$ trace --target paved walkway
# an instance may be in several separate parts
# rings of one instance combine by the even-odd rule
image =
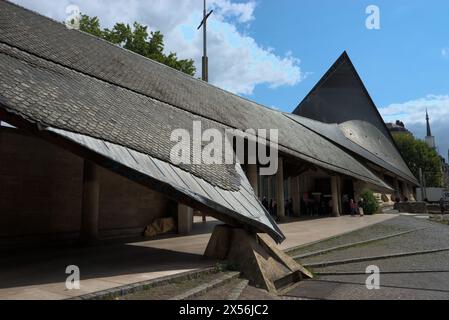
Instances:
[[[62,299],[132,283],[156,278],[214,265],[214,261],[207,260],[202,256],[214,226],[221,222],[208,218],[208,223],[201,223],[197,217],[194,226],[194,234],[182,237],[172,237],[163,239],[125,243],[118,243],[86,248],[74,247],[40,250],[29,250],[1,256],[0,261],[0,299]],[[281,229],[287,238],[280,247],[286,249],[355,230],[393,218],[396,215],[388,215],[382,214],[374,216],[327,218],[303,221],[293,221],[280,224]],[[69,290],[65,289],[65,268],[69,265],[79,265],[81,276],[81,290]]]
[[[440,299],[445,300],[449,299],[449,251],[431,252],[437,249],[448,249],[449,229],[447,225],[428,221],[423,219],[418,219],[414,216],[400,216],[359,232],[346,235],[338,239],[340,243],[353,243],[360,240],[361,235],[366,239],[371,239],[377,236],[383,229],[388,233],[393,233],[397,230],[416,230],[406,234],[351,247],[301,259],[301,263],[308,264],[355,259],[355,261],[313,268],[316,276],[313,280],[303,281],[286,295],[293,297],[316,299],[352,299],[357,300],[364,299],[368,300],[379,299],[385,300],[416,299]],[[365,283],[367,278],[366,267],[376,265],[380,271],[380,288],[376,290],[367,290]],[[322,249],[334,247],[337,240],[329,240],[319,244]],[[412,252],[416,254],[407,256],[385,257],[387,255],[396,255]],[[380,256],[385,258],[360,261],[356,259]]]
[[[325,239],[333,236],[363,228],[367,226],[385,221],[397,217],[397,215],[387,214],[377,214],[379,215],[358,217],[344,216],[336,218],[324,218],[302,221],[291,222],[282,224],[279,225],[281,229],[286,237],[286,240],[279,247],[284,250],[309,243]]]

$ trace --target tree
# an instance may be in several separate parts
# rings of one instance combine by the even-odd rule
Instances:
[[[398,133],[393,136],[396,143],[402,156],[415,177],[419,177],[419,168],[421,168],[425,177],[427,187],[441,187],[442,179],[442,166],[440,157],[436,151],[428,146],[425,142],[414,138],[412,135],[404,133]]]
[[[164,54],[164,41],[162,33],[158,31],[148,33],[147,27],[135,21],[132,28],[129,24],[120,23],[116,23],[112,29],[102,29],[98,17],[92,17],[82,14],[80,21],[80,30],[98,37],[148,58],[159,62],[190,75],[194,76],[196,70],[193,59],[178,59],[176,53],[170,52],[168,55]]]
[[[364,214],[368,215],[372,215],[377,213],[379,209],[379,204],[377,200],[372,191],[366,190],[361,194],[361,198],[363,199],[363,208]]]

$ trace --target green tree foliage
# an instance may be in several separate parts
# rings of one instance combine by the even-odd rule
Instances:
[[[374,195],[373,192],[369,191],[364,191],[361,195],[362,200],[363,198],[363,208],[364,214],[368,215],[372,215],[377,213],[379,209],[379,205],[377,200]]]
[[[146,57],[159,62],[190,75],[194,76],[196,70],[193,59],[186,59],[182,60],[178,59],[176,53],[171,52],[167,55],[163,53],[164,47],[164,41],[162,33],[158,31],[148,33],[147,27],[135,22],[132,27],[128,24],[116,23],[111,30],[101,28],[99,19],[96,17],[90,17],[87,15],[82,15],[80,21],[80,30],[101,38],[107,41]]]
[[[414,175],[418,178],[419,176],[419,168],[422,168],[423,174],[425,175],[427,187],[440,187],[442,179],[442,171],[441,160],[437,152],[433,149],[427,146],[425,142],[414,138],[413,135],[401,133],[393,135],[395,141],[403,158]]]

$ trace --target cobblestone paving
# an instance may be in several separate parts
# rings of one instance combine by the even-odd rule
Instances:
[[[347,300],[445,300],[449,299],[449,293],[445,292],[419,290],[415,289],[399,288],[383,287],[379,290],[367,290],[364,285],[337,283],[327,282],[323,282],[319,281],[307,281],[303,283],[290,293],[289,296],[298,297],[309,299]]]
[[[242,293],[242,294],[239,299],[240,300],[278,300],[281,298],[277,296],[272,294],[271,294],[265,290],[250,286],[248,286]]]
[[[314,272],[341,273],[358,273],[360,274],[318,275],[314,280],[301,282],[296,288],[289,292],[286,296],[314,299],[449,299],[449,252],[441,252],[402,257],[332,266],[314,269]],[[411,217],[402,216],[382,223],[391,226],[400,224],[405,228],[412,228],[426,227],[427,229],[397,237],[332,252],[315,257],[307,258],[303,262],[338,260],[358,257],[373,256],[412,251],[449,247],[449,226]],[[366,269],[370,265],[377,265],[381,270],[379,290],[367,290],[365,283],[367,278]],[[364,230],[364,235],[373,238],[379,236],[376,232],[381,227],[377,224],[376,228],[370,227]],[[351,242],[354,238],[359,239],[358,235],[349,234],[341,237],[340,241],[346,243]],[[391,274],[388,272],[409,272]]]
[[[366,228],[361,229],[356,231],[333,238],[300,248],[296,250],[289,252],[290,255],[297,255],[320,250],[332,247],[343,245],[349,243],[358,242],[368,240],[372,238],[384,236],[414,229],[412,224],[401,225],[400,221],[395,221],[399,218],[392,219],[383,223],[379,223]],[[352,219],[360,219],[360,217],[355,217]]]
[[[421,228],[427,228],[403,235],[345,249],[330,252],[322,255],[305,258],[299,261],[304,264],[326,261],[347,259],[371,256],[377,256],[407,252],[429,250],[443,248],[449,248],[449,227],[441,224],[425,220],[402,216],[391,220],[381,224],[392,226],[399,224],[410,229]],[[376,230],[369,228],[365,232],[366,235],[372,238],[379,236]],[[346,243],[353,242],[352,237],[346,237]]]

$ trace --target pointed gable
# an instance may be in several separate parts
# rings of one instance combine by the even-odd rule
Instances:
[[[362,81],[356,71],[348,55],[344,52],[295,110],[293,113],[305,117],[327,123],[335,123],[339,124],[351,120],[358,120],[365,121],[373,125],[386,136],[386,138],[391,139],[389,132],[375,105],[369,95]]]
[[[336,124],[346,138],[367,151],[364,155],[357,153],[370,161],[379,165],[386,161],[395,168],[394,173],[409,181],[417,183],[415,178],[402,158],[390,133],[348,55],[345,51],[298,106],[293,113],[299,116],[330,124]],[[333,138],[322,134],[336,143]]]

